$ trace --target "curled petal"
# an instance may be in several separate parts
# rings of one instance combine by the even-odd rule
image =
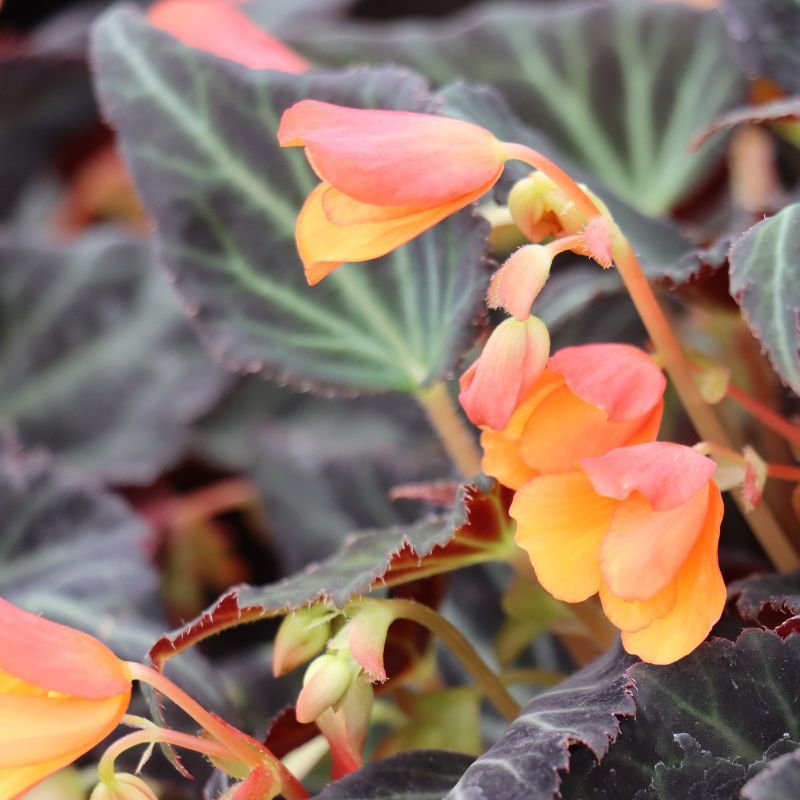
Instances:
[[[527,552],[541,585],[556,598],[568,602],[580,602],[599,591],[601,580],[599,551],[601,542],[617,503],[597,494],[586,477],[580,471],[555,475],[544,475],[534,479],[518,490],[510,508],[510,514],[517,522],[516,543]]]
[[[695,496],[710,479],[715,471],[715,463],[692,448],[668,442],[649,442],[629,447],[621,447],[611,451],[605,455],[581,460],[580,464],[589,477],[597,492],[607,497],[625,500],[636,490],[646,497],[655,511],[665,511],[679,507]]]
[[[665,511],[654,511],[646,498],[636,493],[621,503],[615,512],[601,547],[601,564],[605,583],[614,595],[625,600],[649,600],[674,580],[703,529],[708,510],[709,488],[707,483],[695,496],[681,506]]]
[[[638,418],[651,411],[662,398],[666,385],[666,381],[661,371],[644,351],[629,345],[599,343],[563,348],[551,357],[548,368],[561,374],[571,391],[586,402],[604,410],[611,422],[618,423]]]
[[[245,15],[224,0],[161,0],[150,7],[147,16],[152,25],[167,32],[188,46],[211,53],[254,69],[268,69],[281,72],[298,74],[308,70],[311,64],[278,40],[272,37],[252,23]]]
[[[336,191],[323,182],[310,194],[301,211],[296,224],[296,235],[298,250],[303,262],[308,283],[315,285],[343,263],[367,261],[387,254],[475,200],[486,190],[483,186],[475,193],[442,206],[399,216],[394,215],[395,209],[391,209],[388,216],[381,217],[379,211],[351,200],[339,203],[331,198]],[[325,202],[337,204],[337,223],[330,221],[325,210]],[[342,224],[347,208],[351,214],[352,224]]]
[[[677,601],[677,580],[673,580],[652,597],[647,600],[624,600],[615,596],[604,582],[601,585],[599,594],[603,609],[610,622],[622,631],[636,631],[641,630],[671,612]]]
[[[0,598],[0,671],[40,688],[91,700],[103,699],[131,691],[131,679],[128,669],[105,645],[87,634],[43,618],[18,608]]]
[[[281,120],[278,138],[282,146],[305,146],[313,166],[322,179],[353,199],[370,205],[431,207],[444,205],[495,182],[502,171],[504,159],[499,143],[489,131],[468,122],[433,115],[402,111],[348,108],[314,100],[303,100],[288,109]]]
[[[659,664],[669,664],[690,653],[706,638],[721,615],[726,601],[726,588],[719,569],[717,552],[723,508],[720,492],[715,485],[711,483],[708,514],[703,530],[676,579],[677,599],[672,611],[639,631],[623,632],[622,641],[626,650],[650,663]]]

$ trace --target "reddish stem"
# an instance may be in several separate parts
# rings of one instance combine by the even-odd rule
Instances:
[[[759,400],[733,384],[729,384],[727,390],[727,396],[767,427],[791,443],[800,446],[800,427],[787,420]]]

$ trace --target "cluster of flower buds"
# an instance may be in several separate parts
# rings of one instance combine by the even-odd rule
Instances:
[[[323,604],[318,604],[297,610],[284,618],[276,637],[273,653],[273,673],[281,675],[312,659],[304,674],[303,687],[297,699],[295,714],[300,723],[315,722],[330,744],[333,761],[333,777],[339,777],[361,767],[361,755],[372,711],[374,696],[372,683],[387,680],[383,656],[388,629],[397,617],[391,606],[379,600],[363,599],[344,613]]]

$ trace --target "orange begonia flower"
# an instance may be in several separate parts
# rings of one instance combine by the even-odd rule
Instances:
[[[322,182],[309,196],[296,223],[297,245],[310,285],[318,282],[342,263],[369,260],[386,254],[487,193],[501,175],[507,156],[503,144],[485,129],[465,121],[414,112],[347,108],[313,100],[303,100],[285,111],[277,137],[282,147],[304,146],[310,163]]]
[[[556,598],[569,602],[580,602],[598,592],[606,615],[621,630],[624,649],[651,663],[668,664],[688,654],[705,639],[724,608],[726,589],[718,566],[717,549],[723,509],[720,491],[712,479],[715,463],[691,448],[671,443],[652,442],[613,450],[606,455],[582,460],[571,471],[537,477],[518,489],[509,513],[517,521],[516,543],[528,553],[541,585]]]
[[[549,354],[550,340],[547,328],[540,319],[532,316],[524,321],[509,317],[493,331],[479,357],[461,377],[459,401],[470,419],[475,425],[501,429],[508,421],[521,399],[527,396],[544,370]]]
[[[499,428],[483,430],[481,441],[484,452],[482,470],[510,488],[516,489],[539,474],[570,471],[577,459],[601,455],[614,448],[655,440],[661,420],[666,379],[650,357],[640,349],[625,344],[589,344],[562,349],[552,356],[540,377],[519,401],[507,422]]]
[[[267,69],[281,72],[298,74],[309,70],[310,64],[304,58],[254,24],[231,3],[224,0],[161,0],[148,9],[147,16],[151,24],[167,32],[188,46],[211,53],[254,69]]]
[[[0,800],[11,800],[57,770],[70,764],[101,741],[118,725],[128,706],[131,693],[131,677],[125,663],[117,658],[107,647],[89,635],[39,617],[0,599]]]

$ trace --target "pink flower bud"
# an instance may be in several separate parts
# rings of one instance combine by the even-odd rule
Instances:
[[[495,308],[502,307],[519,321],[528,320],[532,303],[539,294],[549,276],[552,259],[551,251],[546,245],[530,244],[520,248],[510,256],[492,278],[487,297],[489,306]]]
[[[548,330],[544,323],[536,317],[532,316],[524,321],[510,318],[501,323],[491,334],[480,357],[461,377],[459,400],[470,420],[480,427],[498,430],[504,427],[516,408],[525,397],[543,371],[549,355],[550,342]]]
[[[351,654],[357,663],[375,680],[383,681],[387,680],[383,657],[388,628],[397,617],[391,605],[379,600],[363,599],[347,625],[347,643]]]

